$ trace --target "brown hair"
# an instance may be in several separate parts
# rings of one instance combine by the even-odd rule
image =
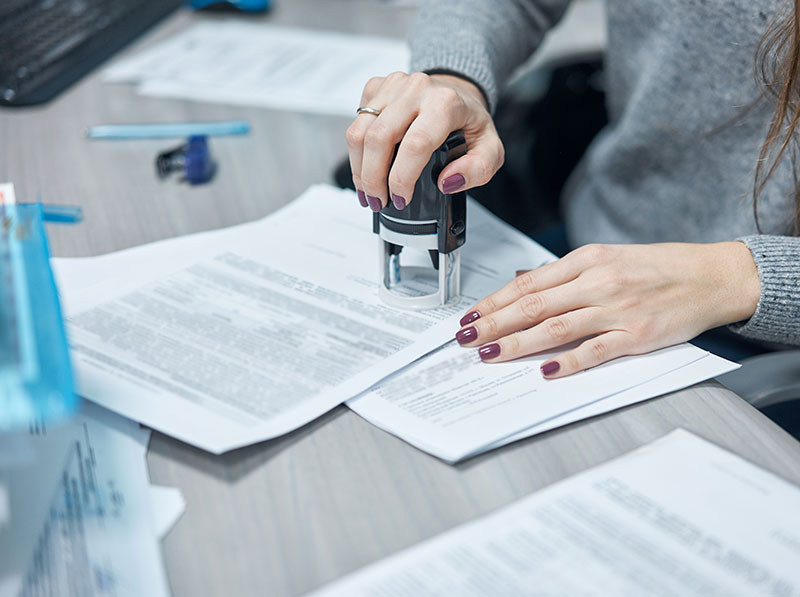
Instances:
[[[800,0],[795,0],[772,22],[759,45],[756,56],[756,75],[766,94],[776,99],[776,106],[765,141],[762,146],[756,170],[753,198],[753,209],[757,227],[760,231],[757,206],[758,198],[788,150],[794,163],[794,147],[790,147],[800,124],[800,20]],[[800,185],[795,185],[794,235],[800,234]]]

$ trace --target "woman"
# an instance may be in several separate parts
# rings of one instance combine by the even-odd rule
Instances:
[[[501,362],[587,338],[541,365],[543,375],[550,378],[566,376],[623,355],[638,354],[691,339],[703,331],[726,324],[744,338],[800,345],[800,241],[797,234],[797,184],[785,144],[787,121],[796,128],[798,39],[797,6],[781,8],[775,0],[607,0],[609,42],[606,60],[609,125],[592,143],[565,196],[568,237],[576,250],[555,262],[524,274],[468,310],[456,337],[463,346],[477,347],[484,361]],[[400,209],[411,201],[414,184],[429,157],[451,130],[464,129],[469,152],[446,167],[438,180],[443,192],[450,193],[485,184],[503,163],[503,148],[490,118],[499,89],[514,67],[526,59],[565,11],[568,0],[432,0],[424,4],[412,40],[412,75],[397,73],[368,82],[360,104],[373,110],[359,114],[346,133],[354,181],[362,205],[378,210],[390,200]],[[765,74],[783,78],[765,81],[779,102],[760,90],[752,73],[760,41]],[[391,155],[399,142],[397,158],[389,171]]]

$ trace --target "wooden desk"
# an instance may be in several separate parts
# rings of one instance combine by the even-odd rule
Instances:
[[[154,432],[148,458],[153,483],[180,487],[187,501],[187,512],[163,542],[164,555],[173,595],[298,595],[396,551],[486,513],[549,484],[637,447],[681,426],[800,484],[800,444],[740,399],[712,381],[652,401],[525,440],[457,466],[448,466],[370,425],[342,406],[288,436],[216,457]],[[329,181],[332,168],[345,155],[344,132],[349,119],[138,97],[131,86],[102,84],[96,72],[44,108],[0,111],[0,180],[15,181],[20,199],[33,199],[38,191],[46,202],[79,204],[85,208],[86,221],[78,227],[50,227],[53,252],[58,256],[94,255],[168,237],[239,223],[263,216],[297,196],[311,183]],[[254,126],[248,138],[213,139],[212,146],[221,166],[218,177],[210,186],[195,188],[155,179],[153,161],[156,152],[170,145],[163,141],[90,142],[83,138],[85,128],[94,123],[245,118]],[[264,20],[369,33],[405,34],[412,9],[354,0],[285,0]],[[129,53],[205,17],[180,12],[131,49]]]

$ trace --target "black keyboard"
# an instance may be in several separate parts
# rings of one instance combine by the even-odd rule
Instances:
[[[0,0],[0,105],[33,105],[49,100],[179,6],[183,0]]]

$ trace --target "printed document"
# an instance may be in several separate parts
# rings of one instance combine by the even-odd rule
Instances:
[[[330,114],[354,117],[365,83],[373,76],[408,70],[409,54],[405,41],[332,32],[324,32],[231,20],[212,23],[201,23],[143,52],[115,63],[104,73],[107,81],[139,83],[139,92],[145,95]]]
[[[799,488],[684,430],[678,430],[634,452],[553,485],[481,519],[471,522],[370,566],[312,594],[318,597],[359,596],[415,597],[509,595],[658,595],[687,597],[800,595],[800,516],[796,516],[800,493]]]
[[[289,206],[258,222],[222,231],[168,241],[88,260],[56,260],[54,266],[60,281],[79,393],[110,409],[194,445],[217,453],[280,435],[305,424],[451,339],[467,306],[507,283],[520,263],[539,265],[552,258],[547,251],[473,202],[469,205],[467,242],[462,251],[462,294],[461,301],[429,311],[401,311],[385,305],[378,297],[378,238],[372,231],[371,212],[360,207],[353,193],[316,185]],[[102,281],[82,291],[91,275],[80,272],[84,265]],[[417,291],[426,293],[433,290],[428,280],[418,280]]]
[[[464,349],[453,342],[379,383],[364,394],[347,402],[349,407],[371,423],[448,462],[455,462],[509,442],[571,422],[561,418],[572,413],[584,418],[663,393],[659,385],[648,391],[647,383],[666,375],[673,375],[668,391],[689,385],[736,368],[735,364],[710,354],[690,344],[670,347],[644,355],[620,358],[578,374],[555,380],[544,379],[538,370],[542,363],[558,353],[543,353],[510,362],[491,364],[482,363],[475,350]],[[686,370],[687,365],[710,358],[716,366],[710,376],[705,369]]]
[[[52,428],[33,424],[24,442],[10,435],[0,437],[0,451],[13,448],[25,459],[0,469],[0,486],[6,485],[8,492],[8,519],[0,531],[0,595],[77,595],[112,596],[168,595],[169,591],[161,558],[159,538],[166,532],[183,506],[179,491],[171,489],[168,503],[163,493],[155,493],[149,483],[145,459],[146,444],[150,431],[90,403],[84,403],[81,413],[72,420]]]
[[[502,439],[481,451],[487,451],[541,433],[582,420],[607,413],[661,395],[680,390],[694,384],[719,376],[738,368],[740,365],[709,353],[703,357],[676,370],[664,374],[640,385],[618,393],[533,425],[511,436]]]

